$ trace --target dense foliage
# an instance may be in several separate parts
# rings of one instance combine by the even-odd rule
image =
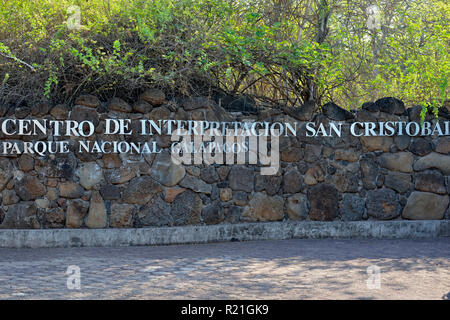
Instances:
[[[106,98],[114,95],[126,98],[138,94],[143,87],[155,86],[163,88],[170,94],[203,94],[219,89],[231,94],[246,94],[276,103],[297,106],[310,99],[323,103],[331,100],[344,107],[355,108],[365,102],[385,96],[396,96],[410,105],[424,102],[427,106],[440,107],[448,97],[449,59],[449,28],[450,6],[446,0],[390,0],[386,1],[318,0],[92,0],[0,0],[0,97],[4,103],[49,99],[55,102],[67,102],[83,92],[95,93]]]

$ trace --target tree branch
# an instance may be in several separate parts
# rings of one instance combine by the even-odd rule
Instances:
[[[11,59],[24,65],[31,69],[34,72],[36,72],[36,70],[33,66],[22,60],[16,57],[12,56],[10,56],[2,52],[0,52],[0,56],[1,55],[4,57]]]

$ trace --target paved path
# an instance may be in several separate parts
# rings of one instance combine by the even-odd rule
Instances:
[[[296,240],[237,242],[211,244],[147,247],[43,249],[0,249],[0,299],[213,299],[418,299],[450,299],[450,237],[431,240]],[[81,289],[67,289],[67,266],[79,266]],[[380,288],[376,289],[378,281],[367,282],[368,276],[367,269],[370,265],[372,271],[380,270]],[[76,286],[76,280],[68,283]]]

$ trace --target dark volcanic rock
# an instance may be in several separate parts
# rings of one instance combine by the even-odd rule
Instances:
[[[43,227],[46,228],[64,228],[65,224],[65,219],[64,210],[61,208],[53,208],[55,209],[51,209],[46,212],[45,213],[43,219]]]
[[[236,165],[232,167],[228,176],[229,184],[230,188],[235,191],[239,191],[252,192],[254,187],[254,172],[253,168],[249,168],[244,166]]]
[[[7,113],[9,108],[5,105],[1,104],[0,107],[0,117],[2,117]]]
[[[138,214],[139,220],[139,225],[146,226],[159,226],[157,227],[166,226],[173,226],[173,218],[170,213],[171,209],[169,204],[168,204],[159,197],[156,198],[156,199],[150,206],[141,208]]]
[[[358,177],[352,173],[348,172],[340,172],[336,174],[335,174],[333,178],[334,184],[339,192],[343,193],[346,192],[354,193],[358,191]]]
[[[443,175],[438,171],[427,171],[421,172],[416,174],[415,187],[416,190],[441,194],[446,194],[447,192],[445,185],[445,179]]]
[[[410,146],[409,145],[409,150],[415,154],[421,156],[427,155],[428,154],[432,151],[432,147],[431,143],[430,143],[424,139],[414,139]]]
[[[11,229],[32,229],[39,228],[40,224],[37,218],[37,209],[34,202],[20,202],[22,203],[15,204],[8,207],[8,212],[4,213],[4,217],[0,228]]]
[[[369,216],[382,220],[394,219],[400,215],[402,209],[400,204],[398,195],[393,190],[389,189],[380,189],[376,190],[372,190],[367,193],[367,201],[366,203]]]
[[[0,158],[0,190],[4,190],[3,189],[13,176],[14,174],[14,168],[12,164],[8,159]]]
[[[225,216],[224,215],[224,209],[218,200],[202,210],[202,215],[203,221],[207,224],[217,224],[223,221]]]
[[[283,105],[282,109],[285,113],[297,120],[302,121],[308,121],[312,120],[314,113],[316,109],[316,105],[314,101],[307,101],[306,103],[301,106],[297,108],[289,107],[284,107]]]
[[[403,102],[400,100],[396,98],[390,97],[385,97],[387,98],[382,98],[376,101],[375,103],[378,107],[381,112],[385,112],[386,113],[399,115],[403,114],[406,110]]]
[[[69,106],[68,106],[64,104],[58,104],[51,109],[50,114],[57,120],[64,120],[68,119],[69,114],[70,110]]]
[[[88,211],[89,207],[89,202],[88,202],[78,199],[74,200],[72,200],[68,202],[67,210],[66,215],[66,227],[69,228],[79,228],[83,225],[83,221]]]
[[[109,110],[121,112],[126,113],[128,113],[132,111],[132,107],[126,102],[123,100],[119,98],[113,98],[109,103],[108,108]]]
[[[255,101],[252,97],[245,95],[240,95],[236,96],[230,95],[228,95],[220,99],[221,106],[227,110],[233,112],[256,113],[257,109],[255,107]]]
[[[64,178],[68,180],[72,178],[74,174],[75,169],[77,165],[77,158],[71,153],[66,154],[59,154],[53,159],[40,164],[43,166],[43,171],[47,177],[56,178]]]
[[[67,181],[69,182],[61,182],[58,187],[60,197],[68,198],[73,199],[80,198],[83,196],[84,190],[79,184],[72,181]]]
[[[208,166],[208,167],[201,169],[200,178],[206,182],[210,184],[214,183],[219,181],[219,176],[217,172],[216,171],[214,166]]]
[[[144,114],[149,113],[152,111],[153,107],[151,104],[143,100],[140,100],[133,105],[133,110],[137,112],[142,113]]]
[[[322,106],[322,110],[323,112],[329,119],[337,121],[343,121],[347,120],[355,118],[354,117],[354,115],[350,112],[340,107],[334,103],[330,102]]]
[[[258,192],[265,191],[269,195],[275,195],[280,190],[280,186],[282,181],[282,177],[281,176],[277,176],[263,175],[258,174],[256,175],[255,184],[255,191]]]
[[[153,105],[154,106],[158,106],[164,103],[165,99],[165,95],[164,92],[158,89],[147,89],[140,97],[140,99],[145,101]]]
[[[293,195],[288,198],[287,199],[285,203],[286,207],[286,211],[290,220],[303,220],[307,218],[308,217],[309,207],[309,203],[306,195],[305,195],[301,193],[298,193]]]
[[[442,138],[438,138],[435,143],[435,151],[440,153],[449,155],[450,153],[450,137],[440,137]]]
[[[98,126],[99,122],[99,116],[96,110],[95,109],[84,106],[76,105],[71,111],[69,119],[72,120],[78,121],[79,123],[83,121],[87,120],[92,122],[94,126]]]
[[[31,113],[31,108],[27,107],[20,107],[16,109],[15,110],[15,117],[18,119],[23,119],[30,115]]]
[[[384,185],[389,188],[395,190],[400,193],[404,193],[410,189],[411,185],[411,175],[406,173],[395,172],[391,172],[385,177],[384,181]]]
[[[52,106],[50,103],[46,102],[35,103],[31,108],[33,117],[42,117],[46,116],[49,112],[51,110]]]
[[[379,167],[377,163],[376,158],[374,154],[364,154],[361,158],[360,162],[360,166],[362,175],[362,179],[364,186],[368,189],[375,189],[376,187],[376,179],[378,175],[379,171]]]
[[[78,97],[75,101],[75,104],[78,105],[86,106],[92,108],[96,108],[100,105],[100,101],[96,96],[87,94],[88,95],[82,95]]]
[[[242,207],[236,206],[231,206],[226,210],[225,215],[225,221],[228,223],[238,223],[240,220],[244,209]]]
[[[198,193],[200,193],[211,194],[212,190],[212,185],[208,184],[202,180],[193,176],[187,174],[180,182],[179,184],[180,186],[185,188],[190,189]]]
[[[403,151],[404,150],[409,146],[411,141],[411,137],[407,135],[402,135],[400,136],[395,136],[394,139],[395,144],[399,150]]]
[[[303,177],[297,169],[291,169],[285,173],[283,177],[283,189],[284,193],[288,193],[292,194],[297,193],[304,190],[306,186],[305,186]]]
[[[364,102],[361,108],[370,112],[378,112],[379,110],[379,105],[373,102]]]
[[[380,156],[379,162],[381,167],[394,171],[409,173],[413,171],[413,166],[414,158],[412,154],[408,152],[398,152],[393,154],[389,153],[385,153]]]
[[[344,194],[342,199],[341,206],[342,221],[357,221],[362,220],[365,209],[365,200],[358,195],[352,194]]]
[[[25,201],[34,200],[45,195],[46,193],[46,189],[44,185],[34,176],[24,176],[20,181],[15,182],[15,190],[17,194],[21,199]]]
[[[146,176],[142,176],[133,179],[125,189],[122,197],[123,201],[131,204],[135,204],[144,205],[156,195],[154,194],[161,192],[162,190],[161,186],[154,180],[150,177]]]
[[[263,193],[257,193],[253,194],[251,199],[247,207],[245,207],[242,218],[246,221],[276,221],[284,219],[284,213],[283,209],[284,203],[283,199],[279,196],[269,196]]]
[[[310,210],[309,215],[311,220],[324,221],[330,221],[335,219],[338,215],[338,193],[335,187],[331,185],[325,184],[318,184],[311,188],[308,193],[308,198],[310,205]]]
[[[187,190],[177,196],[172,204],[171,211],[171,215],[173,219],[175,225],[199,224],[201,220],[202,201],[199,195],[194,192]]]
[[[136,209],[133,205],[125,204],[121,204],[115,203],[111,205],[110,214],[110,226],[114,228],[125,228],[123,227],[129,228],[133,226],[133,218],[135,215]]]
[[[120,199],[121,195],[120,189],[118,186],[110,184],[106,185],[105,185],[100,188],[100,193],[104,200],[116,200]]]
[[[207,97],[191,97],[193,98],[188,98],[183,100],[181,103],[185,111],[190,111],[198,109],[212,109],[215,104],[216,104],[214,101]]]

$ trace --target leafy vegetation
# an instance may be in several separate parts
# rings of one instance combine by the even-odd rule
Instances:
[[[95,0],[0,0],[0,98],[3,103],[35,102],[44,98],[56,102],[69,102],[82,92],[94,93],[106,98],[111,96],[134,97],[143,87],[155,86],[163,88],[169,93],[182,95],[207,94],[214,90],[221,90],[230,94],[246,94],[275,103],[297,106],[312,98],[320,103],[333,101],[344,107],[355,108],[364,102],[387,96],[398,97],[410,105],[422,103],[425,107],[432,106],[435,111],[448,99],[449,57],[449,28],[450,4],[444,0],[390,0],[386,1],[320,0]]]

